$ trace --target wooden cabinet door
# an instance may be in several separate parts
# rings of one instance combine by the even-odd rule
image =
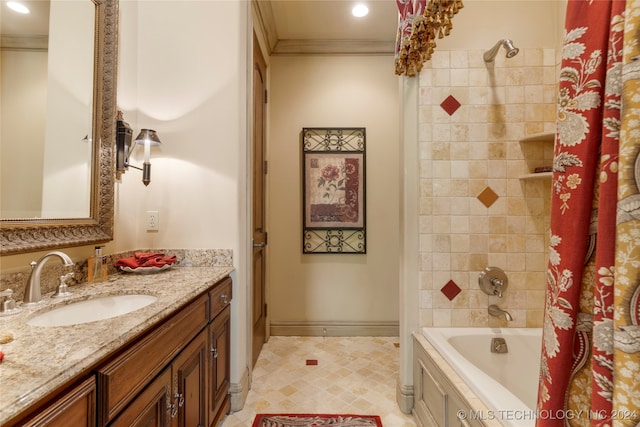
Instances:
[[[177,409],[177,413],[173,423],[173,427],[206,427],[206,412],[207,392],[206,383],[207,377],[206,373],[207,365],[207,334],[205,329],[181,352],[172,364],[173,380],[173,388],[172,401],[174,413]]]
[[[174,360],[168,368],[157,378],[111,423],[109,427],[206,427],[206,397],[207,335],[204,329]]]
[[[230,402],[229,392],[230,382],[230,308],[228,305],[213,321],[209,326],[209,395],[208,400],[209,422],[209,426],[216,426],[225,414],[229,412]]]
[[[208,294],[203,294],[164,322],[138,340],[129,348],[98,369],[97,375],[98,393],[101,397],[98,415],[98,423],[99,427],[105,426],[115,417],[164,369],[169,366],[172,361],[208,324],[209,304],[209,298]]]
[[[144,390],[110,425],[110,427],[169,427],[170,423],[171,408],[170,404],[171,380],[171,369],[167,368],[154,380],[147,386]]]
[[[84,426],[91,427],[95,427],[96,419],[96,392],[95,377],[92,376],[67,393],[62,396],[54,403],[41,412],[34,418],[24,424],[25,427],[45,426],[50,427]]]

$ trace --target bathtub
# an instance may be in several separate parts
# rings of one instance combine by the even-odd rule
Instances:
[[[435,412],[443,414],[434,416],[436,424],[441,427],[465,424],[460,422],[454,425],[454,417],[465,419],[466,425],[522,427],[534,426],[540,359],[542,329],[538,328],[423,328],[420,334],[414,334],[414,359],[426,355],[432,365],[428,367],[421,360],[414,364],[414,369],[430,371],[414,378],[414,389],[416,380],[426,383],[417,388],[435,384],[431,399],[436,401]],[[493,337],[505,338],[509,351],[503,354],[492,353],[489,348]],[[439,409],[439,396],[448,394],[453,397],[443,398],[445,409]],[[461,402],[461,408],[447,408],[456,400]],[[441,376],[439,380],[433,376],[434,369]],[[430,407],[428,411],[432,417],[434,411]],[[433,402],[424,402],[427,406]],[[431,419],[426,424],[435,422]]]

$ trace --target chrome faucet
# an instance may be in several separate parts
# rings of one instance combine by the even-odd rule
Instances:
[[[62,261],[64,266],[70,266],[75,265],[68,255],[60,251],[53,251],[46,254],[37,262],[33,261],[31,264],[32,269],[24,290],[23,305],[35,304],[41,301],[42,297],[41,292],[41,286],[40,282],[41,270],[48,259],[55,256],[60,258]]]
[[[507,321],[513,321],[513,318],[510,313],[504,310],[503,310],[496,305],[494,304],[493,304],[488,307],[488,313],[492,316],[498,317],[503,316],[504,316]]]

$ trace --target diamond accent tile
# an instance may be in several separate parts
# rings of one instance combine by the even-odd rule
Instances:
[[[450,115],[450,116],[454,114],[458,109],[461,105],[456,98],[451,95],[449,95],[440,105],[442,109]]]
[[[477,197],[478,200],[482,203],[488,208],[495,203],[499,197],[490,187],[486,187]]]
[[[463,290],[452,280],[451,280],[439,290],[451,301]]]

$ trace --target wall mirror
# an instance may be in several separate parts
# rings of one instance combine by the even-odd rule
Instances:
[[[113,150],[115,134],[118,0],[26,0],[21,3],[34,11],[29,15],[19,16],[8,10],[5,2],[1,3],[0,20],[1,85],[0,140],[1,181],[0,202],[0,255],[11,254],[105,242],[113,239],[114,181]]]

